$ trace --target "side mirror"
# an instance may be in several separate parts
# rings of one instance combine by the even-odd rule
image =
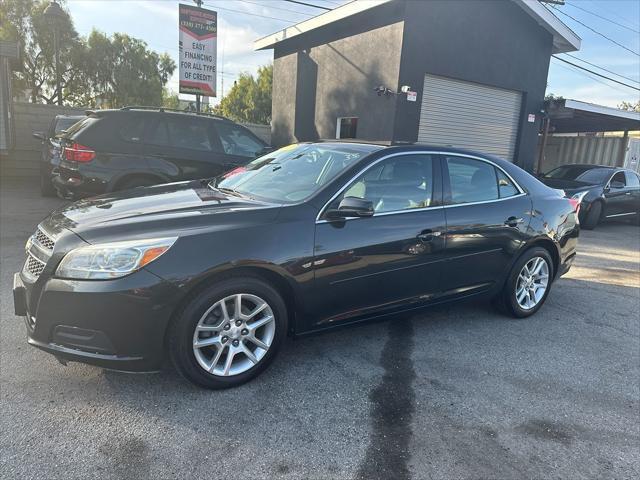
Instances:
[[[32,132],[32,136],[37,139],[41,141],[43,141],[45,140],[45,136],[44,132],[37,131],[33,131],[35,132]]]
[[[625,187],[624,183],[620,181],[612,181],[610,184],[610,188],[613,189],[621,189]]]
[[[373,202],[371,201],[355,197],[345,197],[340,203],[337,209],[331,209],[326,211],[325,216],[330,219],[358,218],[367,217],[371,217],[374,213]]]

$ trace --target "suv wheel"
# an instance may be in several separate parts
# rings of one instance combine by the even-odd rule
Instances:
[[[206,388],[215,389],[233,387],[249,381],[262,372],[275,357],[285,337],[287,329],[287,314],[285,304],[278,292],[260,279],[249,277],[237,277],[220,282],[202,291],[191,300],[175,319],[169,332],[169,347],[171,359],[178,372],[189,381]]]
[[[496,304],[500,310],[517,318],[522,318],[530,316],[537,312],[545,302],[549,292],[554,274],[552,260],[547,250],[540,247],[535,247],[526,251],[515,263],[505,283],[503,290],[495,300]]]

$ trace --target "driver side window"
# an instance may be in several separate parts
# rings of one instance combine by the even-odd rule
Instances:
[[[626,182],[625,175],[623,171],[619,171],[621,172],[618,172],[611,178],[610,185],[614,185],[614,182],[621,184],[622,184],[623,187],[626,186]]]
[[[433,202],[433,156],[425,154],[395,156],[382,161],[365,172],[352,182],[339,197],[334,200],[329,208],[338,208],[339,203],[346,197],[355,197],[371,201],[375,213],[399,211],[412,209],[430,207]]]

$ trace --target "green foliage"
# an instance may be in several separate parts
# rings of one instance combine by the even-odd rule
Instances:
[[[162,95],[162,99],[161,106],[167,108],[176,110],[180,108],[179,96],[169,91],[165,88],[163,88]]]
[[[167,53],[159,54],[147,48],[147,44],[126,34],[117,33],[110,37],[94,30],[86,39],[78,36],[69,13],[59,21],[57,31],[59,36],[62,97],[66,104],[94,107],[119,107],[125,105],[160,105],[163,100],[163,88],[176,67],[175,63]],[[19,91],[28,91],[32,102],[56,103],[58,99],[55,89],[56,79],[54,53],[54,24],[43,15],[49,0],[2,0],[0,23],[0,38],[21,41],[24,71],[14,73],[14,90]]]
[[[565,100],[564,97],[555,95],[556,94],[550,93],[546,95],[544,99],[546,101],[561,101]]]
[[[241,74],[230,91],[221,101],[219,105],[215,107],[214,112],[238,122],[264,124],[269,124],[271,119],[271,97],[272,87],[273,65],[260,67],[258,70],[257,80],[251,74]]]
[[[634,103],[632,102],[622,101],[618,106],[619,109],[636,112],[640,112],[640,100],[639,100]]]

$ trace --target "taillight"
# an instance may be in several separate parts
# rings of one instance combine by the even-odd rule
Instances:
[[[576,213],[579,213],[580,206],[580,202],[578,199],[574,198],[568,198],[569,203],[572,205],[573,209]]]
[[[92,161],[96,156],[95,152],[91,148],[77,143],[74,143],[64,148],[64,155],[67,160],[76,162],[85,163]]]

